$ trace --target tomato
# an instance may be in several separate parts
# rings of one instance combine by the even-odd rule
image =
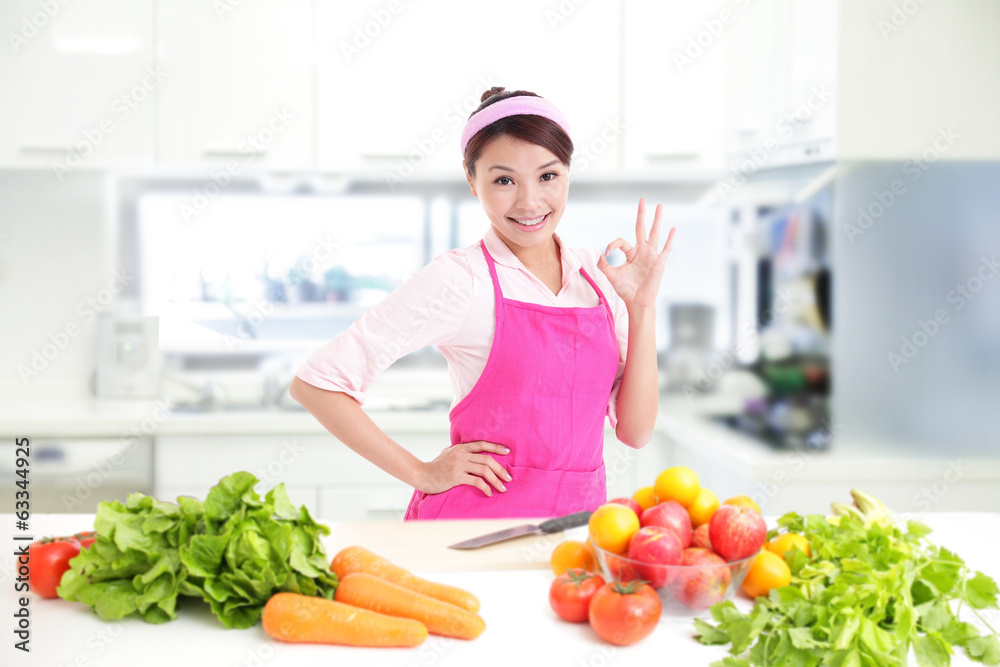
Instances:
[[[789,566],[783,558],[769,551],[763,550],[758,554],[750,568],[742,584],[742,591],[752,599],[768,595],[771,589],[788,585],[791,581],[791,574]]]
[[[623,505],[615,503],[608,503],[599,507],[594,511],[589,520],[589,536],[594,545],[606,551],[618,554],[625,554],[632,535],[640,529],[640,518],[629,508]]]
[[[675,500],[687,509],[695,501],[700,489],[700,482],[696,473],[687,466],[673,466],[662,471],[657,477],[654,484],[655,495],[660,503],[670,500]]]
[[[765,544],[765,548],[775,554],[784,557],[786,551],[796,548],[808,557],[812,555],[809,541],[804,536],[794,533],[784,533],[769,542]]]
[[[69,569],[69,561],[80,552],[80,543],[74,538],[64,538],[46,539],[32,543],[28,548],[29,589],[33,591],[42,597],[51,599],[57,597],[56,590],[64,573]]]
[[[660,619],[662,608],[659,596],[649,585],[639,581],[626,583],[616,582],[605,585],[596,592],[591,599],[588,614],[591,625],[600,638],[613,644],[623,646],[633,644],[643,639],[653,632]]]
[[[579,569],[571,569],[555,579],[550,587],[549,597],[550,605],[557,615],[570,622],[580,622],[587,621],[590,601],[594,594],[605,585],[605,580],[599,575]]]
[[[79,533],[73,535],[73,538],[79,542],[81,549],[87,548],[93,544],[98,537],[96,531],[88,531]]]
[[[553,573],[558,576],[571,569],[580,569],[592,572],[597,572],[597,565],[595,555],[589,543],[572,540],[566,540],[555,547],[550,558],[550,563]]]

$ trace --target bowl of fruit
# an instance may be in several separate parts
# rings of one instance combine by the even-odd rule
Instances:
[[[679,467],[664,470],[651,492],[638,493],[632,498],[617,498],[595,509],[588,525],[589,542],[606,581],[646,581],[659,595],[662,605],[661,619],[686,618],[701,614],[715,603],[732,598],[739,589],[766,540],[767,524],[753,501],[745,497],[736,497],[721,504],[711,491],[698,487],[697,477],[690,483],[683,479],[690,469]]]

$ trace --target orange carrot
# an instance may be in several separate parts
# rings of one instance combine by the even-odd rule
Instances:
[[[324,598],[287,592],[281,592],[270,597],[263,610],[262,624],[265,631],[272,638],[287,642],[300,643],[316,643],[359,646],[409,647],[419,645],[427,638],[428,629],[416,620],[382,614]]]
[[[464,639],[475,639],[485,630],[485,622],[479,615],[451,604],[409,589],[371,574],[358,572],[346,575],[339,582],[335,596],[337,601],[385,614],[417,620],[425,625],[430,633]]]
[[[362,572],[368,573],[431,597],[456,605],[471,612],[479,612],[480,602],[474,595],[460,588],[423,579],[360,546],[345,547],[336,555],[331,564],[331,569],[341,579],[348,574]]]

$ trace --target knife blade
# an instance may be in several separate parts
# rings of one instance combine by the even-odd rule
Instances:
[[[523,536],[535,534],[549,534],[588,524],[591,515],[591,511],[583,511],[547,520],[537,525],[526,524],[487,534],[448,546],[452,549],[473,549]]]

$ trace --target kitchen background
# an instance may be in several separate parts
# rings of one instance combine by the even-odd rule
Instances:
[[[464,181],[456,144],[466,118],[490,84],[536,91],[564,109],[575,131],[571,197],[559,233],[573,245],[600,249],[617,236],[632,238],[637,200],[663,204],[678,234],[660,292],[658,339],[662,400],[655,441],[635,452],[605,434],[610,494],[629,495],[667,465],[690,464],[721,497],[749,493],[770,513],[822,511],[857,485],[904,512],[1000,507],[1000,303],[1000,124],[1000,5],[993,1],[834,0],[568,0],[474,3],[452,0],[339,2],[334,0],[9,0],[0,7],[0,258],[0,435],[10,446],[0,464],[0,503],[13,508],[14,438],[31,438],[33,511],[82,512],[131,492],[203,495],[217,479],[240,468],[253,471],[266,487],[285,481],[294,499],[325,519],[401,518],[411,490],[340,445],[286,395],[293,372],[308,355],[436,255],[479,239],[488,223]],[[441,355],[431,348],[408,355],[379,376],[366,407],[383,430],[427,460],[447,445],[450,387]]]

